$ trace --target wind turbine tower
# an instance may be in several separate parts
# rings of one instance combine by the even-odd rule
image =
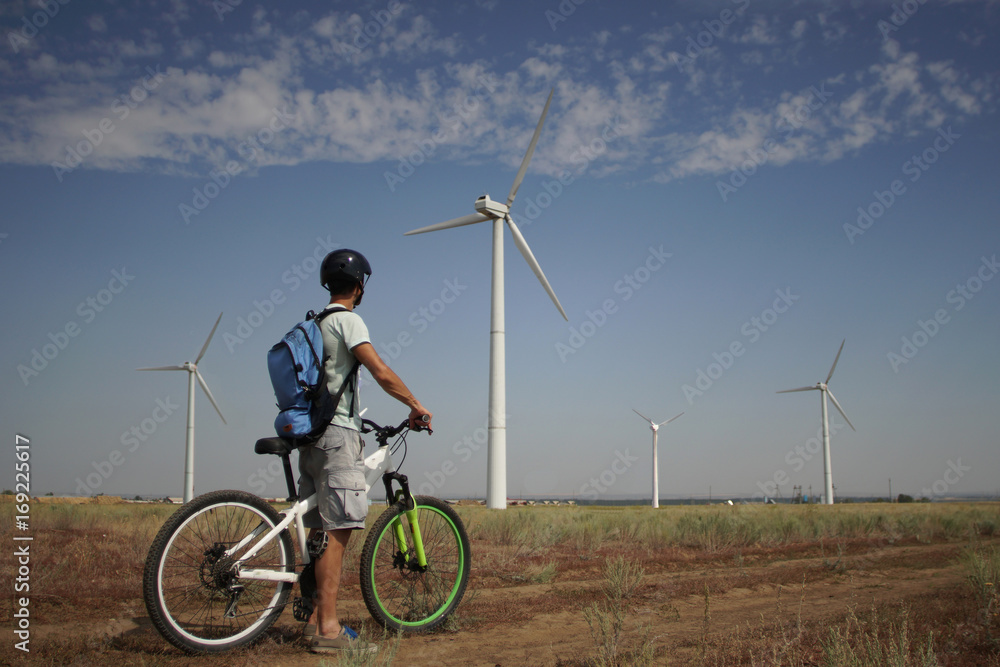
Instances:
[[[652,508],[659,508],[658,498],[659,496],[658,477],[658,467],[657,436],[659,427],[668,424],[683,415],[683,412],[663,422],[657,423],[633,409],[633,411],[645,421],[649,422],[652,433]]]
[[[510,230],[516,246],[563,317],[568,321],[566,314],[541,268],[510,214],[510,209],[530,162],[554,93],[554,88],[549,95],[534,133],[505,203],[492,200],[487,194],[478,198],[474,205],[475,213],[407,232],[406,236],[473,224],[489,220],[493,222],[489,386],[487,507],[494,509],[506,509],[507,492],[506,474],[505,339],[504,306],[503,228],[505,223]]]
[[[820,392],[821,402],[822,428],[822,436],[824,461],[825,504],[834,504],[834,490],[832,478],[829,425],[828,416],[827,395],[852,429],[856,430],[837,400],[828,387],[846,340],[844,338],[825,381],[819,382],[814,385],[779,391],[775,393],[786,393],[816,390]]]
[[[186,434],[186,449],[184,475],[184,493],[183,500],[186,504],[193,498],[194,478],[194,421],[195,399],[195,379],[199,383],[211,403],[216,410],[225,425],[227,423],[204,379],[198,370],[198,364],[204,355],[222,317],[221,313],[194,362],[185,362],[181,365],[159,367],[139,368],[138,371],[188,371],[188,404]]]

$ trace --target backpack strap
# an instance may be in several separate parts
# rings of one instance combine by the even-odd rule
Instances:
[[[333,401],[334,409],[338,406],[341,398],[349,383],[352,387],[352,398],[356,396],[357,386],[357,374],[361,365],[360,361],[355,361],[355,363],[345,379]],[[349,411],[349,418],[354,418],[354,406],[355,400],[352,399]]]
[[[357,376],[361,363],[355,360],[355,363],[345,378],[343,383],[337,393],[333,398],[333,408],[334,414],[349,383],[352,388],[352,397],[356,396],[357,386]],[[334,307],[325,309],[317,314],[310,310],[307,314],[307,319],[314,319],[319,327],[324,318],[333,313],[348,311],[347,307],[341,306]],[[321,363],[317,357],[317,363],[323,374],[322,382],[325,382],[325,360],[329,357],[325,357]],[[354,406],[355,400],[352,400],[349,412],[349,418],[354,418]]]

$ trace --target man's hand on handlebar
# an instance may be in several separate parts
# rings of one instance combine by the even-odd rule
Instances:
[[[432,431],[431,423],[432,413],[426,409],[418,402],[417,406],[411,409],[408,419],[410,429],[415,430],[425,430]]]

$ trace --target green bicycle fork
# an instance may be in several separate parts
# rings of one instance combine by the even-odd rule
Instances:
[[[426,568],[427,562],[419,526],[418,511],[414,505],[414,509],[405,510],[405,514],[410,526],[410,531],[413,538],[413,549],[415,553],[417,565],[422,569]],[[405,533],[401,517],[393,521],[392,526],[397,544],[402,555],[409,562],[410,556]]]

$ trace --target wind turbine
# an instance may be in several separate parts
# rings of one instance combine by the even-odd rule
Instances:
[[[489,389],[487,507],[494,509],[504,509],[506,504],[505,349],[504,318],[503,229],[504,222],[509,227],[515,244],[563,317],[568,321],[566,314],[528,245],[510,215],[510,209],[530,162],[554,93],[554,88],[548,97],[539,121],[505,203],[494,201],[487,195],[480,196],[474,203],[475,213],[407,232],[410,235],[474,224],[489,220],[493,222]]]
[[[683,412],[668,420],[657,423],[633,409],[634,412],[650,424],[650,428],[652,432],[652,508],[659,508],[658,497],[659,493],[658,488],[658,469],[657,446],[657,433],[660,426],[670,423],[684,414]]]
[[[853,430],[856,430],[837,400],[827,386],[833,374],[846,340],[844,338],[825,381],[819,382],[815,385],[780,391],[775,393],[787,393],[816,390],[820,391],[821,400],[822,427],[824,462],[825,504],[834,504],[830,448],[828,411],[826,398],[828,394],[831,401]]]
[[[221,313],[194,362],[186,361],[183,365],[145,368],[136,369],[140,371],[188,371],[188,403],[186,437],[186,450],[184,476],[184,503],[189,502],[193,497],[194,475],[194,420],[195,398],[195,379],[196,379],[224,423],[227,423],[222,414],[220,409],[200,372],[197,365],[204,355],[222,317]]]

